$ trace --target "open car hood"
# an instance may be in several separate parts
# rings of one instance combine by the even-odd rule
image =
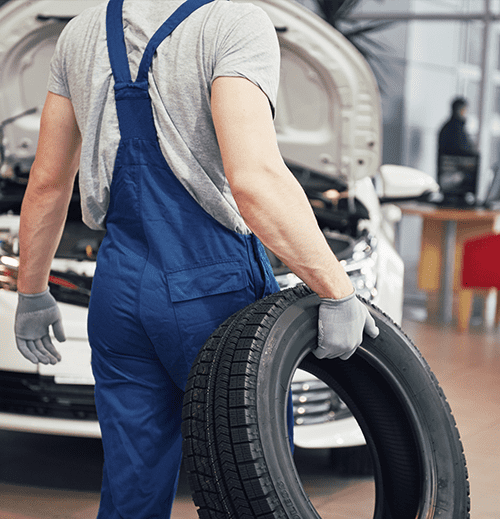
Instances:
[[[11,0],[0,7],[0,108],[0,136],[3,136],[3,167],[0,176],[8,178],[13,167],[23,172],[28,172],[35,154],[38,137],[41,110],[46,96],[49,65],[58,37],[67,22],[85,8],[98,4],[100,0],[36,0]]]
[[[342,35],[313,13],[291,0],[251,0],[266,11],[276,27],[282,50],[281,82],[278,97],[278,109],[275,123],[282,155],[289,164],[317,172],[340,181],[346,185],[367,176],[374,176],[380,164],[381,136],[381,113],[378,89],[371,70],[362,56]],[[49,64],[58,37],[66,22],[85,8],[99,3],[104,0],[12,0],[0,8],[0,138],[3,134],[3,164],[0,176],[7,178],[15,171],[28,173],[35,154],[41,109],[45,98]]]
[[[287,162],[325,175],[348,184],[365,177],[375,175],[381,161],[381,115],[380,96],[375,78],[365,59],[349,41],[325,21],[293,0],[251,0],[265,10],[276,27],[282,52],[281,78],[276,119],[275,123],[281,152]]]

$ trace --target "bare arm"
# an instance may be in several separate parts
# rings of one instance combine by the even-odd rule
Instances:
[[[20,228],[20,264],[18,280],[18,292],[29,294],[39,293],[47,289],[50,267],[62,234],[80,158],[81,138],[70,99],[49,92],[43,109],[36,157],[31,170],[27,189],[22,204]]]
[[[301,186],[283,162],[278,147],[268,99],[260,89],[248,80],[237,77],[218,77],[212,85],[212,113],[225,171],[234,197],[242,216],[250,229],[260,238],[263,243],[312,289],[322,297],[339,299],[353,293],[353,287],[346,273],[332,252],[317,224],[313,211]]]

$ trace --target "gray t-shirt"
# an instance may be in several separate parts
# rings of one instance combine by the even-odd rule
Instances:
[[[200,8],[181,24],[159,47],[149,73],[149,88],[161,150],[172,170],[189,192],[206,211],[228,228],[244,234],[250,233],[239,213],[225,176],[211,115],[210,102],[211,85],[215,78],[222,76],[245,77],[261,88],[274,108],[279,80],[279,45],[274,27],[263,10],[252,4],[233,3],[226,0],[217,0]],[[103,229],[109,201],[109,191],[119,139],[119,135],[112,78],[106,42],[106,3],[85,11],[69,23],[60,36],[52,62],[48,91],[70,98],[83,139],[80,166],[80,187],[84,222],[91,228]],[[145,46],[156,30],[180,4],[183,0],[125,0],[123,14],[125,37],[132,77],[134,81]]]

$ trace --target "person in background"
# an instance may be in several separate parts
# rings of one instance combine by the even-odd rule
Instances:
[[[474,204],[476,199],[477,180],[479,161],[479,154],[465,127],[468,104],[466,99],[462,97],[456,97],[451,104],[451,116],[439,131],[438,140],[437,171],[437,178],[443,198],[442,202],[457,207],[464,207]]]
[[[473,156],[477,154],[477,149],[467,132],[465,126],[468,107],[467,99],[460,97],[456,97],[451,104],[451,116],[441,128],[439,132],[438,141],[438,155],[452,155]]]

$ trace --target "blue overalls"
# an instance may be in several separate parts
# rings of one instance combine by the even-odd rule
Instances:
[[[173,174],[159,147],[148,90],[148,71],[156,48],[190,13],[211,0],[188,0],[162,25],[149,42],[143,56],[136,81],[132,82],[127,58],[122,21],[122,0],[110,0],[107,13],[107,37],[110,60],[115,81],[115,97],[121,136],[110,191],[110,202],[106,220],[107,232],[99,251],[89,311],[89,339],[92,349],[92,363],[95,380],[95,398],[102,434],[105,459],[99,519],[147,519],[169,517],[175,493],[181,456],[181,412],[183,393],[190,368],[197,353],[212,331],[230,315],[259,298],[279,290],[263,248],[255,236],[238,234],[223,226],[201,208]]]

